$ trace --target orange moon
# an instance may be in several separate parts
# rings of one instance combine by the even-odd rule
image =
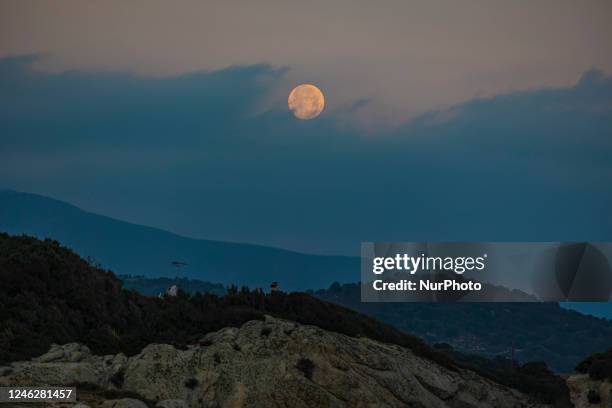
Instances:
[[[320,89],[313,85],[309,84],[301,84],[294,88],[289,95],[288,100],[288,106],[295,116],[300,119],[307,120],[315,118],[323,111],[325,104],[325,99],[323,94]]]

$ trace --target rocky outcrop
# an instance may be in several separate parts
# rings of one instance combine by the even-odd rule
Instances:
[[[303,407],[440,407],[460,408],[481,407],[511,408],[540,406],[518,392],[485,379],[470,371],[458,369],[454,371],[417,356],[407,349],[362,338],[354,338],[313,327],[268,317],[265,321],[249,321],[239,328],[228,328],[206,335],[198,344],[181,351],[170,345],[152,344],[133,357],[127,358],[123,355],[94,356],[86,347],[74,343],[61,346],[53,346],[47,354],[27,362],[17,362],[1,370],[0,385],[53,385],[86,384],[86,390],[97,389],[104,392],[78,392],[79,399],[91,406],[137,406],[135,402],[119,398],[104,398],[104,395],[128,395],[158,407],[267,407],[280,406]]]

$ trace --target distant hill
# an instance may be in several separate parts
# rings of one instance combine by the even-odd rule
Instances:
[[[557,372],[572,372],[578,363],[590,354],[607,350],[612,344],[612,321],[585,315],[561,307],[556,303],[361,303],[359,284],[342,284],[335,283],[326,290],[321,290],[311,293],[322,299],[336,303],[371,316],[404,331],[419,335],[430,344],[448,343],[461,352],[476,353],[484,356],[510,358],[514,348],[514,358],[521,362],[534,361],[544,361]]]
[[[575,310],[583,314],[608,319],[612,319],[612,302],[559,302],[560,306],[567,309]]]
[[[359,279],[359,258],[310,255],[263,246],[186,238],[162,230],[121,221],[87,212],[67,203],[39,195],[3,190],[0,194],[0,230],[12,234],[27,234],[41,238],[53,238],[71,247],[84,258],[90,258],[118,274],[129,274],[150,277],[172,277],[176,276],[197,278],[206,281],[266,288],[274,281],[278,281],[282,289],[291,290],[326,287],[334,281],[351,282]],[[185,261],[188,265],[179,269],[172,267],[171,261]]]

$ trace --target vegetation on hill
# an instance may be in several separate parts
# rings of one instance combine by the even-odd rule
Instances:
[[[308,292],[321,299],[342,305],[361,312],[409,333],[418,335],[430,344],[449,343],[459,352],[486,357],[486,361],[505,361],[506,368],[513,357],[518,362],[543,361],[556,372],[571,372],[579,361],[591,353],[607,349],[612,342],[612,322],[579,313],[559,307],[556,303],[543,304],[535,303],[463,303],[459,304],[429,303],[361,303],[358,284],[333,284],[329,289]],[[177,278],[148,278],[140,276],[120,275],[124,289],[134,289],[140,293],[148,295],[158,294],[174,284],[189,293],[212,293],[222,296],[226,290],[223,286],[195,279]]]
[[[533,361],[545,361],[555,372],[572,372],[577,363],[590,354],[608,349],[612,343],[612,322],[562,308],[556,303],[360,303],[360,288],[358,284],[341,284],[335,283],[326,290],[310,292],[321,299],[339,304],[368,315],[404,331],[420,336],[430,344],[449,343],[460,352],[475,353],[492,358],[499,357],[512,358],[522,363]]]
[[[450,369],[469,368],[496,381],[529,393],[542,401],[555,401],[559,407],[564,407],[569,399],[568,388],[543,366],[500,369],[493,373],[484,369],[487,363],[477,364],[469,363],[470,358],[453,361],[453,352],[435,350],[419,338],[339,305],[325,301],[304,293],[264,293],[260,290],[231,287],[225,296],[198,293],[190,295],[182,291],[175,297],[147,297],[121,287],[121,281],[110,272],[93,266],[54,240],[43,241],[27,236],[12,237],[0,232],[0,363],[26,359],[45,353],[52,343],[78,342],[85,344],[96,354],[124,353],[133,356],[149,343],[166,343],[181,347],[198,343],[206,333],[230,326],[239,326],[250,320],[263,319],[265,314],[319,327],[354,337],[363,336],[409,348],[417,355],[436,362]]]
[[[428,346],[419,338],[405,334],[389,325],[383,324],[369,317],[303,293],[280,293],[266,294],[259,290],[231,287],[225,297],[198,293],[192,296],[181,291],[177,297],[160,298],[143,296],[134,291],[123,290],[120,281],[110,272],[94,267],[70,250],[51,240],[42,241],[28,236],[11,237],[0,233],[0,320],[3,329],[0,333],[0,362],[31,358],[47,351],[51,343],[83,342],[95,352],[105,354],[123,352],[129,355],[137,353],[146,345],[153,342],[174,344],[180,346],[197,343],[203,334],[229,326],[238,326],[249,320],[261,319],[268,314],[352,336],[364,336],[410,348],[417,354],[452,368],[450,360]]]
[[[221,284],[212,283],[199,280],[182,277],[170,278],[165,277],[153,278],[148,278],[144,276],[118,275],[118,279],[122,281],[123,289],[134,290],[143,295],[150,296],[156,296],[165,292],[171,285],[176,285],[181,289],[190,294],[201,293],[203,294],[208,293],[223,296],[226,292],[225,286]]]
[[[612,381],[612,348],[611,348],[605,352],[595,354],[588,357],[577,365],[576,370],[582,373],[588,373],[590,377],[596,380],[605,380]]]
[[[509,358],[502,356],[498,356],[494,358],[487,358],[477,354],[469,354],[456,351],[448,343],[440,343],[433,346],[439,351],[447,355],[460,367],[469,369],[497,382],[519,390],[533,396],[540,401],[558,407],[570,407],[568,396],[569,391],[565,382],[562,378],[553,374],[544,362],[529,362],[521,365]]]

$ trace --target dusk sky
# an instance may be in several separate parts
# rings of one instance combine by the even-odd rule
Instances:
[[[315,253],[358,254],[360,241],[492,240],[612,240],[612,3],[608,1],[468,1],[464,2],[408,1],[337,1],[183,2],[171,7],[163,1],[99,2],[66,1],[46,2],[1,1],[0,6],[0,187],[36,193],[71,202],[86,210],[195,237],[265,244]],[[316,84],[326,94],[325,109],[319,117],[304,122],[287,110],[287,96],[293,87],[304,82]]]

